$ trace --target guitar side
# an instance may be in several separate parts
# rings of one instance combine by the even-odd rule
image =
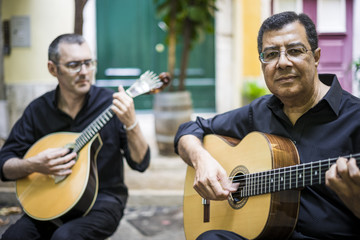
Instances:
[[[26,213],[33,218],[39,220],[52,220],[60,217],[66,219],[86,214],[88,210],[92,207],[97,195],[98,183],[96,160],[97,154],[102,144],[100,137],[97,134],[92,140],[85,145],[78,154],[77,162],[72,169],[72,173],[61,182],[55,183],[53,176],[37,173],[33,173],[26,177],[16,181],[16,195]],[[63,147],[68,144],[74,142],[79,135],[78,133],[63,132],[59,133],[50,134],[40,139],[29,149],[23,158],[28,158],[34,156],[43,151],[49,148],[54,148]]]
[[[187,239],[195,239],[202,233],[209,230],[226,230],[235,232],[249,239],[264,239],[268,238],[277,239],[286,239],[291,233],[296,223],[298,211],[300,193],[296,190],[265,194],[244,198],[240,205],[231,204],[231,201],[210,201],[207,210],[201,198],[193,188],[193,184],[195,173],[193,167],[188,167],[185,181],[184,198],[184,226],[185,234]],[[295,164],[298,159],[298,155],[295,147],[289,140],[257,132],[253,132],[245,137],[241,142],[235,146],[231,145],[218,136],[212,135],[207,135],[204,139],[204,146],[210,153],[224,168],[229,173],[236,171],[236,169],[245,169],[250,173],[260,172],[279,167]],[[204,215],[208,210],[208,221],[206,221]]]

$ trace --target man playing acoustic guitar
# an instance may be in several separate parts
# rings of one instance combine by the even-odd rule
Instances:
[[[4,181],[21,179],[37,172],[36,178],[49,180],[50,184],[60,188],[80,172],[90,166],[76,164],[76,158],[83,156],[87,159],[91,153],[97,155],[97,169],[94,174],[99,181],[94,181],[94,187],[91,191],[97,193],[94,199],[90,198],[90,209],[85,209],[86,213],[82,214],[72,213],[77,217],[58,218],[51,220],[38,219],[25,214],[3,234],[2,239],[67,239],[105,239],[114,233],[122,217],[128,195],[127,188],[124,182],[124,158],[131,168],[141,172],[147,169],[150,159],[150,149],[137,122],[133,99],[120,87],[116,93],[107,89],[97,87],[92,85],[95,76],[96,64],[88,45],[82,36],[74,34],[65,34],[59,36],[50,44],[48,54],[48,69],[51,74],[58,79],[58,85],[56,89],[43,95],[35,100],[27,107],[22,116],[14,126],[0,154],[1,179]],[[49,134],[59,132],[81,132],[109,106],[111,106],[107,114],[112,113],[117,116],[112,118],[105,116],[86,134],[85,138],[103,126],[98,136],[103,146],[90,152],[72,151],[63,145],[57,145],[57,140],[44,142],[50,146],[55,146],[40,152],[32,157],[24,158],[25,153],[40,139]],[[35,211],[41,212],[44,206],[50,204],[51,211],[67,201],[71,197],[76,187],[85,188],[75,181],[69,184],[69,189],[63,192],[50,195],[48,200],[42,200],[35,203]],[[21,201],[32,195],[26,192],[32,190],[36,193],[43,189],[34,189],[36,184],[29,184],[23,193],[17,197]],[[65,180],[60,179],[60,183],[53,182],[51,176],[57,177],[66,176]],[[21,202],[24,207],[28,206],[32,202]]]
[[[360,173],[359,168],[360,138],[360,100],[342,89],[336,76],[332,74],[318,74],[317,69],[321,56],[315,25],[307,15],[290,12],[285,12],[271,16],[265,20],[258,33],[258,51],[264,77],[268,88],[272,94],[258,98],[248,105],[216,116],[210,119],[197,118],[195,122],[189,122],[181,125],[175,138],[175,150],[189,166],[187,174],[192,176],[185,185],[190,185],[197,191],[185,190],[184,203],[184,217],[185,231],[188,239],[250,239],[360,239]],[[227,150],[223,151],[219,140],[206,144],[209,133],[243,140],[237,145],[224,144]],[[265,169],[262,155],[267,149],[262,149],[265,144],[271,151],[266,156],[274,169]],[[291,156],[300,159],[300,163],[275,169]],[[237,154],[233,154],[235,148],[242,149]],[[279,156],[288,156],[276,162]],[[284,141],[288,146],[282,147]],[[229,164],[233,167],[225,169]],[[294,196],[286,199],[286,195]],[[282,206],[290,206],[288,210]]]

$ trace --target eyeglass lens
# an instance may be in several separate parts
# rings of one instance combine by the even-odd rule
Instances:
[[[291,48],[284,50],[286,51],[282,51],[270,49],[265,51],[260,54],[260,59],[265,63],[275,62],[279,60],[281,53],[281,52],[285,52],[285,56],[290,59],[295,59],[293,60],[302,59],[305,55],[305,54],[308,50],[305,48],[301,46],[297,47]]]
[[[81,71],[82,65],[84,65],[87,70],[91,70],[95,69],[96,65],[96,61],[94,60],[88,59],[90,60],[78,61],[73,61],[66,64],[65,65],[70,71],[76,73]]]

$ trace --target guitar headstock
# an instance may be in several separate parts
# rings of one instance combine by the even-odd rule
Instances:
[[[170,82],[170,78],[169,74],[164,72],[159,75],[160,76],[157,75],[153,72],[148,70],[140,76],[140,78],[126,90],[126,93],[133,98],[135,97],[146,93],[153,94],[157,93],[163,90]]]

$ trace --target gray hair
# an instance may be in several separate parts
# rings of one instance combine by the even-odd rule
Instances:
[[[56,63],[59,61],[60,57],[59,48],[59,44],[62,43],[77,44],[81,45],[82,43],[86,42],[85,38],[81,35],[77,34],[62,34],[53,40],[51,44],[49,45],[48,54],[48,60],[50,60]]]

